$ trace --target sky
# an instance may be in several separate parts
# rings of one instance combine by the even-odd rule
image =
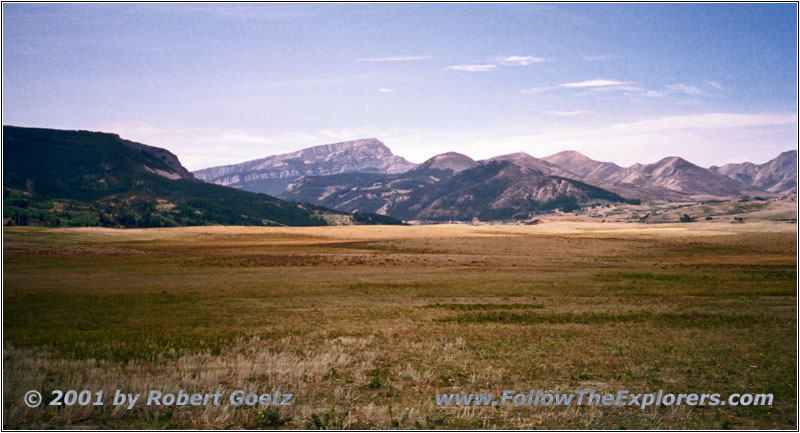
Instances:
[[[577,150],[592,158],[626,165],[652,162],[675,154],[703,166],[745,161],[761,163],[798,146],[797,4],[773,4],[285,4],[2,4],[2,122],[9,125],[104,131],[174,152],[189,170],[239,162],[327,143],[374,137],[408,160],[418,162],[451,150],[479,159],[521,151],[540,158],[562,150]]]

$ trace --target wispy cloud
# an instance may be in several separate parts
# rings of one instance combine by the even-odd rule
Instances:
[[[396,56],[379,57],[363,58],[359,58],[358,61],[367,62],[396,62],[413,61],[417,61],[426,60],[434,57],[429,55],[421,56],[398,55]]]
[[[585,88],[598,87],[613,86],[626,85],[631,83],[629,82],[623,82],[615,80],[602,79],[598,78],[598,79],[589,80],[578,82],[564,83],[559,85],[558,87],[567,88]]]
[[[587,61],[605,61],[617,58],[617,56],[613,55],[585,55],[581,58]]]
[[[587,90],[594,92],[642,92],[643,90],[641,87],[624,84],[619,85],[599,86],[591,87]]]
[[[491,71],[497,69],[498,65],[507,66],[528,66],[535,63],[549,62],[551,59],[540,57],[512,55],[514,56],[499,56],[495,57],[490,60],[493,63],[479,64],[470,64],[454,65],[444,68],[444,70],[452,71],[481,72]]]
[[[522,93],[534,94],[557,89],[582,89],[593,90],[616,91],[635,91],[642,90],[634,86],[630,86],[631,82],[626,82],[600,78],[597,79],[575,82],[564,83],[553,86],[536,87],[522,90]]]
[[[590,92],[630,92],[635,95],[653,98],[660,98],[672,94],[682,94],[694,96],[711,96],[706,89],[701,88],[685,83],[677,83],[664,86],[665,90],[652,90],[644,89],[629,81],[623,81],[601,78],[594,79],[576,82],[571,82],[548,86],[534,87],[522,90],[521,93],[533,94],[562,89],[580,89]],[[717,81],[705,81],[705,85],[712,90],[721,90],[722,86]],[[579,95],[585,95],[589,93],[584,92]]]
[[[557,86],[544,86],[540,87],[535,87],[522,90],[521,93],[530,94],[535,94],[544,92],[556,89],[559,87]]]
[[[468,64],[466,65],[454,65],[444,68],[444,70],[451,71],[479,72],[483,72],[495,70],[498,66],[494,64]]]
[[[668,89],[676,92],[683,93],[690,95],[706,95],[706,92],[694,86],[682,83],[675,84],[664,86]]]
[[[496,62],[502,65],[519,66],[527,66],[536,63],[547,62],[551,60],[549,59],[540,57],[528,56],[502,56],[495,59]]]
[[[572,111],[547,111],[544,113],[557,116],[576,116],[580,115],[589,114],[593,112],[590,110],[574,110]]]
[[[380,88],[379,87],[378,92],[383,93],[392,93],[393,91],[392,89],[388,88]]]

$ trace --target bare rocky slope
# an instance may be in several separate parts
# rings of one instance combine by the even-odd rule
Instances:
[[[627,184],[642,187],[661,187],[684,194],[690,195],[732,196],[744,194],[759,193],[755,189],[741,182],[719,174],[691,163],[679,157],[668,157],[651,164],[635,164],[620,171],[608,178],[609,181],[621,184]]]
[[[542,159],[574,174],[581,180],[617,193],[628,198],[638,198],[642,200],[690,200],[694,196],[733,196],[759,193],[753,186],[735,179],[727,178],[712,170],[703,168],[678,157],[668,157],[651,164],[634,164],[625,168],[609,162],[596,161],[576,151],[563,151]]]
[[[712,166],[711,170],[717,173],[737,180],[752,187],[774,193],[783,194],[797,192],[797,150],[790,150],[782,153],[768,162],[758,165],[750,162],[726,164],[720,167]]]
[[[596,161],[576,151],[568,150],[551,155],[541,159],[569,171],[577,175],[586,180],[598,180],[603,181],[623,170],[623,168],[611,162]]]

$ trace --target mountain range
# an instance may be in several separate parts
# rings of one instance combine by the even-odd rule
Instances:
[[[612,162],[596,161],[576,151],[564,151],[540,159],[523,152],[502,155],[477,162],[465,155],[451,152],[438,155],[410,170],[395,174],[368,173],[357,170],[329,175],[312,171],[289,184],[278,196],[294,201],[312,203],[344,211],[375,212],[406,220],[420,220],[424,221],[528,218],[535,214],[554,209],[566,210],[596,202],[692,201],[745,196],[765,196],[797,192],[797,151],[792,149],[761,165],[749,163],[729,164],[722,167],[703,168],[679,157],[667,157],[650,164],[634,164],[625,168]]]
[[[210,224],[257,225],[391,224],[406,221],[458,221],[527,220],[551,211],[568,212],[589,206],[649,202],[688,202],[747,196],[761,198],[797,193],[797,150],[788,151],[761,165],[747,162],[704,168],[674,155],[652,163],[623,167],[611,162],[597,161],[574,151],[564,151],[539,159],[521,151],[477,161],[456,152],[441,153],[418,165],[392,153],[384,143],[373,138],[324,145],[227,166],[213,167],[189,173],[180,163],[177,156],[164,149],[126,140],[115,134],[3,126],[4,215],[6,224],[138,226],[145,227]]]
[[[313,205],[288,202],[271,196],[203,182],[196,179],[181,164],[176,156],[167,150],[130,141],[109,133],[3,126],[3,211],[6,224],[26,225],[156,227],[217,224],[232,225],[308,225],[394,223],[400,222],[382,215],[350,214]]]

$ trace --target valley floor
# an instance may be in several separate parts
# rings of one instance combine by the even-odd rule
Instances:
[[[796,222],[757,221],[740,224],[718,221],[673,224],[605,223],[552,218],[535,225],[358,226],[293,228],[214,227],[135,229],[5,227],[4,232],[4,326],[3,428],[320,428],[697,429],[795,429],[797,425]],[[566,392],[577,390],[690,393],[773,393],[773,406],[569,407],[437,407],[436,393],[495,393],[532,389]],[[294,394],[293,406],[244,408],[231,405],[163,408],[96,406],[27,408],[21,399],[30,388],[47,395],[54,389],[100,390],[145,393],[149,390],[200,392],[243,390]]]

